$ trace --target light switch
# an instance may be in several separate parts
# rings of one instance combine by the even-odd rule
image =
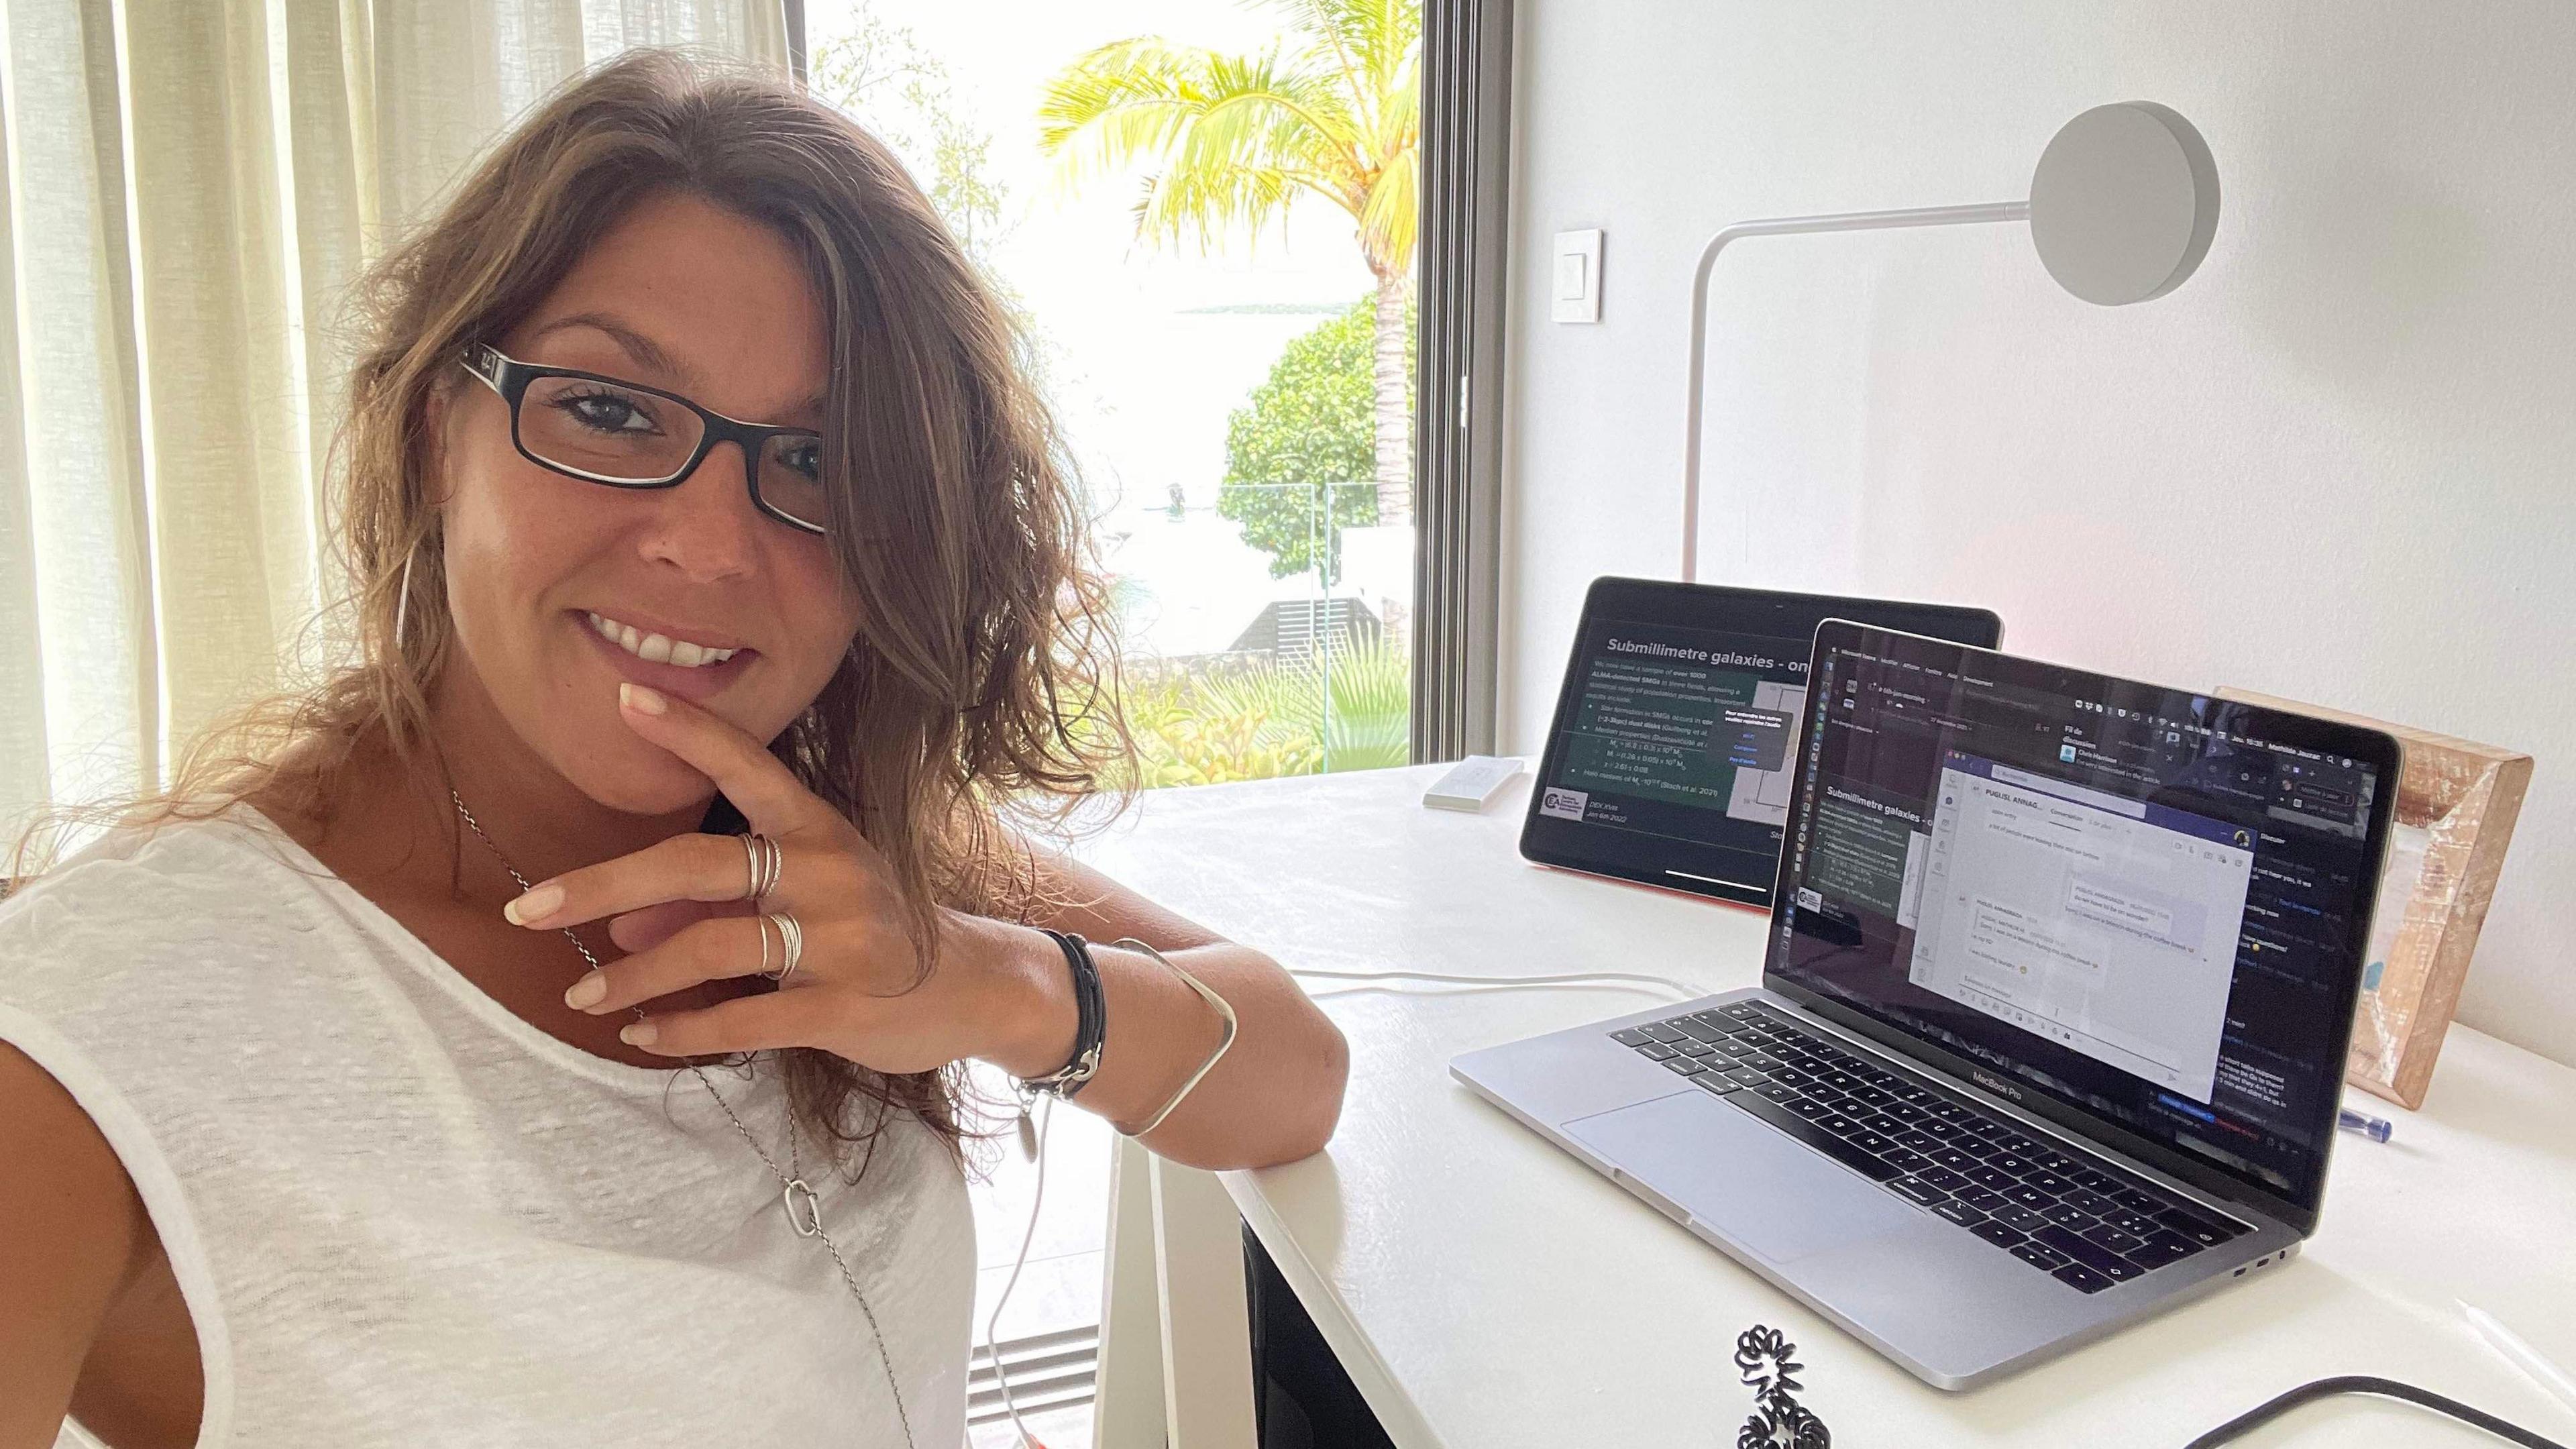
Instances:
[[[1561,302],[1582,302],[1587,295],[1589,276],[1589,258],[1580,252],[1559,254],[1556,258],[1556,287],[1554,299]]]
[[[1566,323],[1597,323],[1600,319],[1602,230],[1596,229],[1562,232],[1555,235],[1551,316],[1554,321]]]

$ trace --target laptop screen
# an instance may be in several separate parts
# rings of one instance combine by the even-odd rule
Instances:
[[[2165,1150],[2150,1159],[2199,1179],[2211,1172],[2313,1215],[2331,1138],[2397,765],[2396,744],[2380,733],[1835,621],[1820,629],[1767,967],[1771,975],[1958,1060],[1982,1085],[2052,1116],[2105,1123]]]

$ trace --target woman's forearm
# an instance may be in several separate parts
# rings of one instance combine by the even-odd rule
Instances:
[[[1258,951],[1225,941],[1165,952],[1166,958],[1224,998],[1237,1017],[1236,1039],[1219,1062],[1143,1143],[1163,1157],[1192,1166],[1221,1169],[1269,1165],[1301,1158],[1323,1148],[1338,1119],[1349,1059],[1341,1033],[1275,963]],[[1099,1070],[1072,1101],[1130,1132],[1152,1118],[1215,1051],[1224,1035],[1218,1011],[1172,971],[1142,952],[1092,943],[1105,997],[1106,1031]],[[1042,1075],[1061,1066],[1072,1051],[1073,1023],[1069,975],[1055,944],[1039,932],[992,923],[991,949],[1009,954],[1014,968],[996,975],[1015,984],[1010,1041],[989,1058],[1019,1077]]]

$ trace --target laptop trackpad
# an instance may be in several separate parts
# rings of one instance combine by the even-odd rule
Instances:
[[[1771,1262],[1782,1263],[1911,1227],[1921,1216],[1868,1181],[1716,1097],[1693,1090],[1567,1122],[1562,1129],[1606,1161],[1672,1200],[1713,1231]]]

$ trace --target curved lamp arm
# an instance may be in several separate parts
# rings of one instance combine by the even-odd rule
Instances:
[[[2028,221],[2031,211],[2028,200],[1963,206],[1922,208],[1752,220],[1733,224],[1716,233],[1703,248],[1694,275],[1690,318],[1689,389],[1685,411],[1687,433],[1682,528],[1682,581],[1695,582],[1698,546],[1704,367],[1706,358],[1707,300],[1711,270],[1726,245],[1742,237],[1962,224]]]

